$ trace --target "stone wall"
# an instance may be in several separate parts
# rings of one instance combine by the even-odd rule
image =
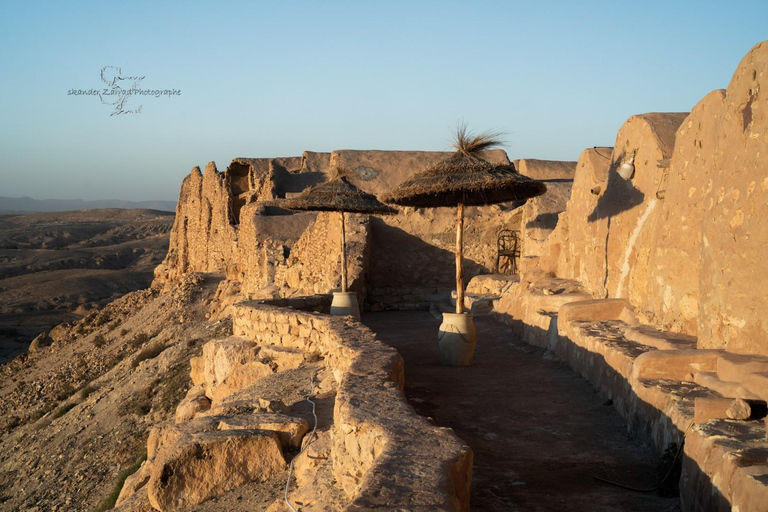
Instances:
[[[758,417],[734,415],[731,408],[747,400],[765,400],[768,363],[768,302],[761,285],[768,268],[760,250],[768,244],[768,231],[763,220],[768,212],[768,165],[763,157],[768,147],[768,115],[760,91],[768,77],[768,42],[757,45],[740,63],[726,91],[715,90],[700,101],[689,114],[648,114],[631,117],[621,128],[609,159],[602,148],[587,149],[579,159],[571,198],[546,246],[539,267],[529,271],[498,300],[494,314],[516,326],[526,340],[554,351],[593,384],[627,420],[630,431],[653,441],[659,451],[687,435],[680,488],[683,510],[763,510],[768,494],[766,461],[743,459],[764,445],[766,423]],[[635,175],[623,181],[615,171],[635,153]],[[585,293],[602,300],[584,300]]]
[[[762,83],[768,79],[768,43],[757,44],[738,66],[727,89],[714,91],[701,100],[689,114],[648,114],[632,117],[621,127],[609,160],[602,149],[587,149],[579,160],[571,199],[540,261],[541,270],[552,272],[560,277],[579,281],[596,297],[627,297],[640,321],[662,329],[698,336],[700,348],[723,348],[739,353],[768,354],[768,300],[757,284],[768,271],[768,264],[761,251],[768,241],[768,231],[762,220],[768,213],[768,166],[762,157],[768,149],[768,118],[760,92]],[[635,175],[629,180],[622,180],[615,171],[635,153]]]
[[[607,218],[600,218],[596,215],[594,221],[586,222],[587,217],[597,209],[599,197],[605,186],[611,162],[612,148],[594,147],[583,151],[577,163],[571,194],[564,212],[559,215],[557,225],[544,248],[539,263],[541,269],[567,279],[573,279],[580,282],[596,297],[606,296],[605,283],[605,249],[608,223]]]
[[[301,236],[294,246],[284,265],[279,265],[274,280],[275,285],[281,289],[281,296],[323,294],[341,287],[341,215],[336,212],[324,212],[317,215],[316,221]],[[359,303],[363,302],[365,295],[364,275],[368,264],[368,241],[370,237],[370,225],[369,216],[353,214],[345,214],[347,271],[348,289],[358,293]]]
[[[521,208],[521,226],[523,246],[521,252],[520,271],[524,272],[529,269],[538,267],[540,259],[548,250],[546,242],[558,223],[559,214],[566,210],[566,205],[570,197],[577,162],[535,160],[531,159],[524,159],[515,162],[516,167],[521,174],[544,182],[547,187],[547,192],[540,196],[527,200]]]
[[[768,238],[768,165],[765,157],[768,149],[768,41],[755,46],[742,60],[734,74],[719,108],[713,105],[708,122],[717,126],[713,147],[700,147],[701,152],[706,154],[713,149],[710,157],[714,163],[710,178],[700,183],[706,188],[703,199],[704,215],[702,232],[699,317],[699,340],[702,347],[723,347],[735,352],[768,354],[768,301],[762,285],[768,272],[768,260],[764,253]],[[702,145],[711,142],[703,138]]]
[[[217,172],[214,163],[209,164],[204,177],[196,169],[183,183],[168,256],[156,272],[156,284],[164,285],[186,272],[219,273],[227,278],[225,285],[230,295],[251,298],[281,297],[329,292],[340,287],[340,225],[335,214],[293,214],[280,206],[283,199],[325,179],[329,166],[340,166],[352,171],[351,183],[370,193],[380,194],[450,154],[445,152],[389,151],[344,151],[329,153],[306,153],[301,157],[262,159],[235,158],[224,173]],[[448,299],[454,287],[455,208],[420,209],[403,208],[398,215],[372,218],[348,215],[347,247],[350,290],[357,291],[361,304],[365,300],[379,307],[427,307],[431,302]],[[520,229],[519,202],[483,207],[467,207],[465,227],[465,274],[468,279],[477,274],[493,272],[496,267],[496,241],[500,229]],[[559,181],[567,173],[568,163],[530,161],[531,172],[553,176]],[[505,151],[492,150],[485,157],[494,162],[509,163]],[[547,232],[540,218],[533,219],[538,231]],[[543,214],[552,200],[544,199],[540,209]]]
[[[198,166],[183,180],[177,205],[176,216],[170,236],[169,251],[163,263],[155,269],[155,280],[164,284],[175,281],[183,274],[193,272],[224,272],[228,263],[234,261],[233,241],[236,237],[236,229],[232,225],[232,207],[224,175],[218,172],[214,162],[210,162],[202,174]]]
[[[455,288],[455,208],[416,208],[404,207],[398,215],[378,217],[371,219],[370,261],[366,277],[366,299],[375,308],[383,307],[422,308],[435,301],[446,300]],[[345,151],[333,151],[331,158],[332,165],[340,165],[354,172],[352,183],[369,193],[381,194],[395,187],[412,175],[450,155],[446,152],[386,151]],[[496,266],[496,245],[498,233],[501,229],[520,229],[520,213],[515,202],[483,207],[468,207],[465,212],[464,250],[466,280],[477,274],[493,272]],[[510,163],[505,151],[494,150],[486,153],[485,157],[491,162]]]
[[[252,303],[243,303],[236,306],[233,318],[234,335],[250,339],[260,346],[280,346],[310,354],[318,353],[337,380],[336,404],[334,411],[331,455],[333,462],[333,476],[350,503],[343,510],[407,510],[423,509],[468,511],[472,460],[472,451],[448,429],[432,426],[406,403],[403,395],[404,375],[403,361],[395,349],[381,344],[367,328],[346,318],[294,311]],[[401,483],[403,468],[408,468],[409,477],[406,486]]]

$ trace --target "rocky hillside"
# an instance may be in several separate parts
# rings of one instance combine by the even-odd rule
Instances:
[[[172,419],[177,404],[191,386],[189,358],[201,355],[203,345],[209,340],[231,334],[231,320],[206,319],[219,279],[192,273],[164,292],[150,289],[133,292],[88,315],[68,328],[57,328],[52,333],[53,343],[28,354],[24,354],[0,367],[0,511],[32,510],[43,511],[89,511],[107,508],[109,495],[118,485],[119,478],[136,470],[130,467],[145,456],[148,433],[151,427]],[[283,475],[274,482],[263,483],[259,489],[242,490],[258,496],[249,498],[253,504],[266,491],[266,502],[273,501]]]

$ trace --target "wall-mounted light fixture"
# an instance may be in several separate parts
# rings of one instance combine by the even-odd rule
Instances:
[[[626,180],[630,180],[635,172],[634,161],[636,152],[633,153],[629,160],[622,165],[617,171],[620,177]]]

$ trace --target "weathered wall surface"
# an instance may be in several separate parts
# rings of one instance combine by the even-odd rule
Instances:
[[[687,114],[681,113],[664,114],[653,113],[630,117],[619,131],[616,144],[608,158],[608,148],[591,148],[583,152],[577,165],[571,198],[545,248],[541,249],[541,270],[553,272],[560,277],[580,281],[594,297],[626,297],[639,311],[650,317],[653,313],[650,306],[655,291],[650,285],[653,257],[652,252],[659,222],[660,199],[656,196],[666,175],[666,169],[673,150],[675,132]],[[624,180],[615,171],[634,154],[635,171],[631,180]]]
[[[316,221],[302,235],[291,251],[284,265],[278,266],[274,281],[275,285],[282,289],[281,296],[322,294],[341,287],[341,215],[336,212],[324,212],[317,215]],[[357,292],[361,304],[365,294],[364,274],[367,266],[367,251],[370,234],[369,216],[352,214],[345,214],[347,271],[348,290]]]
[[[452,208],[415,208],[405,207],[399,215],[376,217],[371,220],[371,253],[367,276],[367,301],[374,304],[403,307],[422,307],[433,301],[447,299],[455,286],[455,228],[456,210]],[[331,165],[339,165],[354,172],[352,182],[367,193],[380,194],[393,188],[415,173],[451,155],[447,152],[386,151],[353,151],[345,150],[332,152]],[[496,241],[498,233],[502,228],[519,229],[521,215],[513,203],[481,207],[468,207],[465,212],[464,252],[466,280],[480,273],[492,272],[496,265]],[[508,157],[502,149],[486,152],[485,157],[492,162],[509,163]]]
[[[539,266],[539,261],[547,249],[546,243],[557,224],[559,214],[566,209],[566,205],[570,197],[577,162],[535,160],[531,159],[524,159],[515,162],[516,167],[521,174],[544,182],[547,186],[547,192],[540,196],[527,200],[521,208],[521,224],[523,245],[521,255],[520,269],[523,273],[528,269]]]
[[[763,249],[768,242],[768,232],[764,220],[768,212],[768,168],[763,157],[768,150],[768,101],[760,91],[768,77],[768,41],[754,47],[739,65],[727,89],[713,91],[697,104],[690,114],[648,114],[631,117],[620,129],[608,166],[601,160],[599,148],[585,151],[578,164],[571,200],[543,252],[539,269],[581,282],[596,297],[619,297],[629,299],[640,322],[671,331],[698,336],[698,348],[721,348],[740,353],[768,354],[768,297],[759,285],[768,271]],[[630,181],[621,179],[615,171],[635,153],[635,174]]]
[[[602,147],[584,149],[577,163],[571,194],[564,212],[559,215],[557,225],[550,237],[540,261],[541,268],[564,278],[579,281],[596,297],[605,297],[605,248],[608,223],[606,218],[597,217],[591,222],[585,221],[592,212],[596,211],[599,196],[605,186],[611,161],[612,148]]]
[[[699,338],[702,347],[722,347],[734,352],[768,354],[768,298],[763,284],[768,273],[768,259],[764,256],[768,243],[768,166],[766,159],[768,148],[768,41],[755,46],[739,64],[726,91],[722,109],[715,113],[718,122],[713,173],[705,185],[700,281]]]
[[[607,241],[607,289],[610,297],[628,298],[642,312],[650,301],[649,282],[653,243],[658,225],[660,200],[656,196],[664,173],[663,162],[672,156],[676,131],[688,113],[652,113],[630,117],[618,132],[613,152],[612,168],[616,169],[636,151],[634,177],[630,180],[624,180],[615,172],[609,172],[606,188],[599,199],[595,211],[587,218],[588,222],[602,217],[608,219],[609,231]]]
[[[717,117],[723,101],[724,91],[716,89],[698,103],[677,131],[674,153],[662,179],[659,194],[663,199],[659,205],[659,219],[651,251],[652,262],[651,277],[648,282],[650,311],[647,321],[667,330],[696,335],[698,318],[701,225],[705,212],[703,200],[707,184],[711,179],[714,163],[714,152],[718,123]]]
[[[155,269],[155,279],[166,283],[178,279],[182,274],[190,272],[223,272],[229,262],[233,261],[233,242],[236,236],[236,230],[231,226],[232,213],[230,197],[228,193],[224,175],[218,172],[214,163],[210,161],[203,174],[197,166],[183,181],[177,206],[175,222],[171,232],[169,250],[164,262]]]

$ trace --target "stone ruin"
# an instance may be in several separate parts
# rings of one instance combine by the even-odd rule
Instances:
[[[760,86],[768,80],[768,42],[757,45],[740,63],[727,89],[711,92],[688,113],[653,113],[631,116],[619,130],[614,147],[588,147],[576,162],[514,161],[522,174],[547,182],[549,193],[525,203],[469,208],[465,245],[468,309],[488,312],[514,327],[526,342],[552,350],[594,385],[626,420],[629,432],[653,443],[660,453],[685,441],[680,487],[682,510],[764,510],[768,500],[768,439],[764,420],[768,389],[768,296],[761,286],[768,264],[761,253],[768,244],[768,170],[763,159],[768,150],[768,102]],[[303,510],[469,510],[472,451],[449,430],[435,427],[409,409],[403,398],[403,360],[356,321],[326,316],[330,292],[339,287],[339,231],[332,214],[291,213],[280,206],[286,198],[326,179],[326,172],[337,165],[353,171],[355,186],[378,195],[447,154],[435,152],[345,150],[286,158],[234,159],[223,174],[210,162],[203,173],[197,168],[183,181],[168,257],[155,273],[156,285],[168,285],[184,274],[199,272],[222,277],[210,317],[233,316],[235,337],[210,341],[192,365],[193,388],[177,410],[176,425],[159,428],[150,436],[149,461],[125,483],[118,510],[147,499],[157,510],[174,510],[204,500],[221,489],[285,468],[284,451],[300,446],[309,426],[257,391],[259,381],[318,375],[317,397],[327,401],[332,424],[320,435],[314,452],[298,457],[295,492],[309,503]],[[453,283],[453,210],[405,208],[392,218],[350,215],[347,244],[350,287],[367,310],[423,308],[449,299]],[[503,229],[519,230],[523,241],[519,277],[495,275],[497,234]],[[267,453],[262,464],[231,474],[207,474],[194,462],[202,445],[207,456],[237,465],[238,453]],[[634,174],[625,181],[616,171],[634,155]],[[504,151],[493,151],[488,158],[508,162]],[[402,482],[403,463],[417,468]],[[207,482],[196,490],[184,478]],[[287,510],[277,501],[270,510]]]

